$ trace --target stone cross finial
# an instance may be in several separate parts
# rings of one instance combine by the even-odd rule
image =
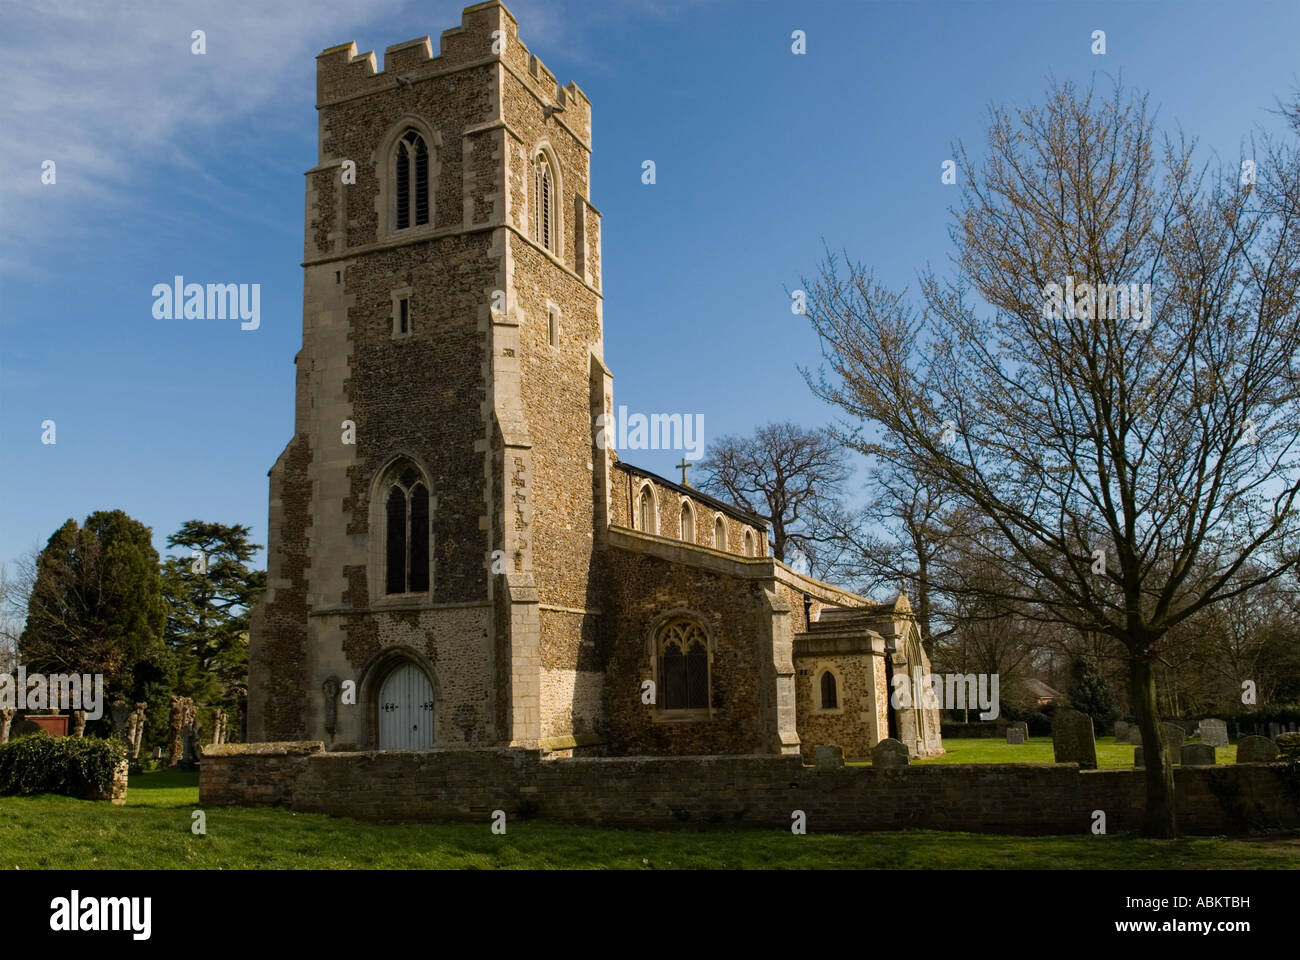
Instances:
[[[682,485],[686,486],[690,485],[687,479],[687,470],[690,465],[683,455],[682,461],[675,466],[679,467],[682,471]]]

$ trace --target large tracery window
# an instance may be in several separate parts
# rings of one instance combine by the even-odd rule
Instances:
[[[429,159],[427,147],[423,138],[415,129],[408,129],[399,140],[396,149],[395,192],[395,223],[397,229],[405,229],[413,225],[427,225],[429,221]]]
[[[670,622],[660,630],[657,638],[659,693],[659,702],[664,710],[707,710],[709,706],[709,662],[707,638],[702,628],[694,621],[682,619]]]
[[[385,504],[386,527],[385,550],[385,592],[390,595],[427,592],[429,588],[430,549],[429,495],[417,469],[407,466],[389,486]]]
[[[557,248],[557,232],[555,176],[546,153],[539,153],[535,162],[535,188],[534,239],[548,250],[555,252]]]

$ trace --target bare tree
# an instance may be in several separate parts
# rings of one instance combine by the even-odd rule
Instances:
[[[808,298],[808,316],[821,337],[830,370],[808,378],[815,391],[865,423],[849,439],[861,450],[942,485],[994,525],[1010,550],[988,558],[1011,566],[993,596],[1030,616],[1112,636],[1127,651],[1132,698],[1146,753],[1147,834],[1176,836],[1173,775],[1160,750],[1155,673],[1162,638],[1197,612],[1281,575],[1296,564],[1300,376],[1291,363],[1300,342],[1300,166],[1293,141],[1262,140],[1253,178],[1193,163],[1193,147],[1183,138],[1164,137],[1160,161],[1144,98],[1097,98],[1068,84],[1051,88],[1046,103],[1013,112],[992,107],[986,156],[980,166],[958,151],[968,181],[953,229],[955,278],[943,282],[928,270],[921,278],[923,312],[875,282],[869,270],[827,254]],[[1289,118],[1300,134],[1300,109]]]
[[[813,569],[821,573],[832,563],[826,552],[835,542],[823,519],[837,509],[843,483],[851,473],[842,445],[826,430],[808,430],[791,423],[773,423],[759,428],[752,437],[723,436],[712,444],[700,466],[706,476],[700,490],[732,501],[771,523],[773,555],[784,562],[795,549],[806,555]]]

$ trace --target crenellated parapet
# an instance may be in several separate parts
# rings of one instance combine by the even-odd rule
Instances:
[[[561,87],[553,73],[519,40],[518,22],[502,2],[492,0],[463,9],[461,26],[445,30],[440,37],[438,56],[433,55],[431,40],[426,36],[387,47],[382,71],[378,67],[373,51],[358,54],[355,41],[328,48],[317,56],[317,106],[386,91],[446,72],[497,60],[515,74],[565,126],[590,148],[591,122],[591,102],[575,82]]]

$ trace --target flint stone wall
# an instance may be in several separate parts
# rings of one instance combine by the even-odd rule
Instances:
[[[278,804],[297,810],[374,820],[462,820],[487,822],[494,810],[505,810],[510,818],[531,816],[587,824],[658,827],[680,824],[728,824],[788,830],[792,811],[805,810],[811,831],[884,830],[919,828],[1022,834],[1072,834],[1090,830],[1092,810],[1104,809],[1112,830],[1135,830],[1141,826],[1145,788],[1144,773],[1131,770],[1081,771],[1076,764],[1029,764],[915,765],[894,769],[806,766],[800,756],[624,757],[543,759],[540,751],[504,748],[412,752],[326,753],[318,742],[276,744],[229,744],[206,748],[200,776],[200,802],[205,806]],[[1238,764],[1229,767],[1174,767],[1180,828],[1187,833],[1210,834],[1238,830],[1247,825],[1300,825],[1300,811],[1285,795],[1276,772],[1267,764]]]

